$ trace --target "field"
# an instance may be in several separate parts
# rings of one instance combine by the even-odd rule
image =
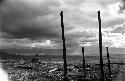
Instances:
[[[2,56],[1,60],[2,64],[2,68],[7,71],[8,74],[10,79],[13,81],[63,81],[63,60],[61,55],[41,55],[34,59],[33,61],[34,56],[15,55],[14,55],[8,55],[8,57],[6,57]],[[67,78],[68,76],[68,81],[83,81],[83,76],[82,61],[82,57],[80,56],[67,56],[68,67],[68,73]],[[86,81],[99,81],[100,77],[99,57],[99,56],[94,55],[92,56],[86,56],[86,75],[85,77]],[[110,81],[114,81],[119,74],[120,70],[123,66],[124,65],[116,64],[111,64],[112,75],[111,76]],[[105,81],[108,81],[109,79],[108,74],[107,61],[105,56],[102,58],[104,59],[104,63]],[[121,58],[117,55],[112,55],[111,58],[111,62],[116,63],[121,63],[123,58]],[[3,54],[6,55],[8,54]]]

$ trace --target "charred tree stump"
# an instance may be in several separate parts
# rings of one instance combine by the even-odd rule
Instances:
[[[63,54],[64,66],[64,78],[66,81],[67,77],[67,67],[66,54],[66,47],[65,42],[64,29],[63,16],[63,12],[62,10],[60,14],[61,18],[61,22],[62,34],[63,46]]]
[[[108,47],[106,47],[107,53],[108,65],[109,77],[109,81],[111,78],[111,70],[110,63],[110,59],[109,54]]]
[[[83,66],[84,78],[86,77],[85,66],[85,58],[84,51],[84,47],[82,47],[82,51],[83,57],[83,62],[82,66]]]
[[[102,51],[102,39],[101,26],[101,22],[100,11],[96,12],[98,13],[98,17],[99,25],[99,46],[100,58],[100,64],[101,76],[101,81],[104,81],[104,77],[103,64]]]

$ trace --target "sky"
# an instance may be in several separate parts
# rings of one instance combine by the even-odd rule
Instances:
[[[107,53],[105,47],[108,46],[109,48],[109,52],[113,54],[125,54],[125,22],[125,0],[1,0],[0,3],[0,48],[3,49],[30,49],[34,50],[36,49],[43,50],[43,54],[62,54],[62,45],[63,47],[61,36],[60,14],[60,10],[64,12],[64,19],[65,33],[67,50],[67,54],[72,55],[80,55],[82,54],[81,49],[81,47],[85,47],[85,54],[98,54],[99,47],[98,44],[98,16],[97,11],[99,11],[100,9],[101,14],[102,24],[103,54]]]

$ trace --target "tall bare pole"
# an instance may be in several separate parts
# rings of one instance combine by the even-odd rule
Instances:
[[[108,47],[106,47],[107,53],[108,65],[109,76],[109,80],[111,77],[111,72],[110,61],[109,54]]]
[[[62,34],[63,46],[63,54],[64,66],[64,77],[66,80],[67,76],[67,67],[66,54],[66,47],[65,42],[64,29],[63,16],[63,12],[62,10],[60,14],[61,18],[61,22]]]
[[[101,22],[100,11],[96,12],[98,13],[98,17],[99,25],[99,46],[100,58],[100,64],[101,76],[101,81],[104,81],[104,77],[103,64],[102,51],[102,39],[101,26]]]
[[[81,66],[83,66],[84,78],[86,77],[85,73],[86,75],[85,70],[85,58],[84,51],[84,47],[82,47],[82,51],[83,57],[83,65]]]

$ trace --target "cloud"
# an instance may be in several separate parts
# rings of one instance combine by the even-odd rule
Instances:
[[[24,44],[24,48],[25,47],[37,48],[48,49],[55,49],[53,48],[58,49],[56,47],[56,43],[55,43],[50,40],[46,40],[43,42],[36,42],[28,44]]]
[[[66,1],[68,0],[63,0],[66,5],[75,6],[77,6],[86,2],[86,0],[76,0],[78,1],[74,0],[70,0]]]
[[[41,0],[43,1],[37,0],[39,1],[30,0],[24,1],[26,0],[6,0],[6,2],[2,4],[1,9],[1,16],[2,24],[1,28],[2,32],[6,33],[5,37],[7,38],[7,35],[10,39],[10,37],[17,38],[29,38],[33,39],[52,38],[56,38],[62,35],[59,33],[61,32],[60,23],[60,19],[59,12],[60,10],[64,10],[64,17],[65,31],[67,32],[71,30],[75,27],[80,27],[87,28],[91,30],[90,28],[97,28],[98,26],[97,13],[96,13],[100,8],[102,12],[102,17],[105,17],[104,19],[102,18],[102,22],[103,22],[102,26],[103,28],[113,26],[115,21],[115,24],[119,24],[123,23],[124,19],[120,18],[116,18],[110,15],[112,14],[108,13],[107,12],[108,8],[107,7],[111,4],[113,4],[117,2],[118,1],[111,1],[103,0],[105,1],[94,0],[90,1],[82,0],[77,1],[71,0],[70,1],[62,0],[57,1],[53,0],[52,1],[48,0]],[[104,2],[106,6],[102,6],[102,2],[103,4]],[[72,4],[72,6],[70,5],[67,4]],[[108,4],[107,6],[106,4],[107,2]],[[73,6],[76,5],[78,6]],[[90,5],[92,6],[87,6]],[[80,5],[77,5],[78,4]]]
[[[96,30],[90,30],[86,29],[83,27],[76,27],[66,32],[66,37],[70,38],[74,38],[72,37],[77,38],[82,38],[80,37],[89,38],[97,36],[96,35]]]
[[[119,9],[119,13],[124,13],[125,7],[125,0],[122,0],[120,6],[119,4],[120,11]]]
[[[91,49],[90,52],[95,50],[97,48],[98,50],[98,24],[97,11],[100,10],[101,12],[102,26],[102,30],[109,29],[111,30],[103,32],[103,41],[104,45],[102,46],[108,45],[112,47],[124,47],[124,42],[122,45],[122,41],[124,41],[123,36],[125,35],[119,35],[122,37],[119,37],[118,33],[122,32],[124,27],[119,26],[117,25],[124,24],[125,18],[124,14],[122,13],[117,13],[120,11],[124,11],[124,4],[120,2],[122,1],[120,0],[89,0],[91,1],[85,0],[55,0],[7,0],[3,2],[2,2],[0,6],[1,25],[0,28],[0,36],[2,40],[1,45],[5,47],[16,48],[24,48],[28,49],[28,47],[31,48],[42,48],[41,50],[54,49],[61,50],[63,45],[62,44],[61,35],[60,16],[59,14],[62,9],[64,12],[64,24],[65,28],[66,44],[68,50],[70,50],[70,53],[81,53],[81,46],[83,46],[87,47]],[[121,5],[121,7],[118,6]]]
[[[40,41],[34,40],[32,40],[28,38],[18,39],[8,39],[0,38],[0,45],[2,48],[1,49],[5,48],[3,49],[8,48],[13,48],[18,49],[16,48],[20,49],[25,48],[23,49],[31,48],[35,48],[48,49],[58,49],[58,46],[55,41],[49,40],[44,40],[46,39],[42,40],[38,40]]]
[[[125,39],[125,34],[122,34],[122,32],[121,27],[117,27],[117,28],[109,32],[105,33],[103,33],[103,38],[102,36],[103,40],[103,46],[115,47],[116,48],[125,48],[125,41],[124,43]]]
[[[113,33],[123,33],[124,35],[125,31],[125,28],[121,27],[118,27],[111,32]]]
[[[0,2],[1,3],[4,1],[2,0]]]
[[[59,20],[60,18],[59,13],[57,16],[57,13],[53,13],[53,10],[51,10],[51,7],[57,6],[60,7],[60,4],[59,4],[55,2],[51,3],[51,5],[45,0],[39,1],[39,2],[31,0],[26,1],[22,0],[7,0],[6,3],[3,3],[1,9],[1,21],[2,19],[1,26],[1,31],[8,34],[12,35],[15,38],[36,38],[53,37],[58,37],[60,33],[60,24]]]

